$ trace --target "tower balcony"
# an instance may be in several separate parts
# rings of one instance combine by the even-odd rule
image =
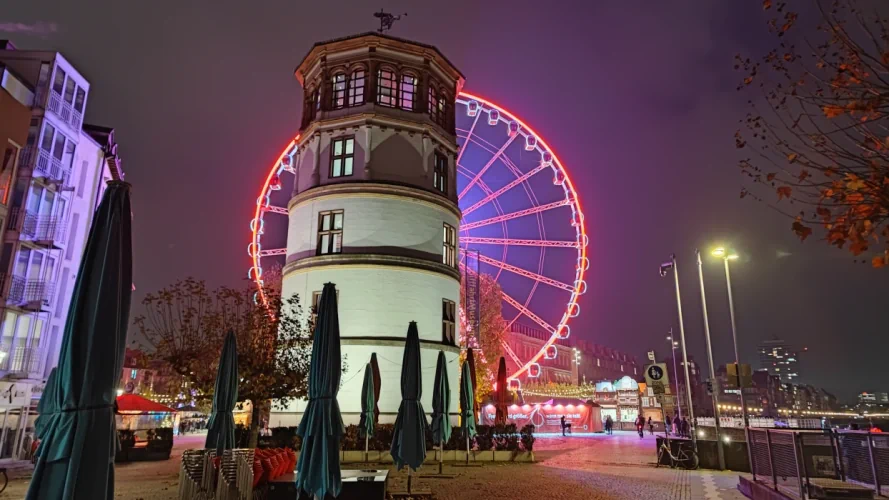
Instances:
[[[70,104],[65,101],[59,93],[54,90],[50,90],[48,94],[47,109],[53,112],[67,124],[78,131],[81,129],[82,121],[82,113],[78,111]]]
[[[9,287],[7,297],[7,304],[18,306],[25,310],[37,312],[44,312],[49,311],[55,291],[55,283],[46,280],[36,279],[27,279],[23,277],[14,275],[5,276],[9,283]]]
[[[49,249],[61,249],[65,240],[66,226],[65,222],[61,217],[37,215],[20,208],[12,208],[7,229],[13,231],[18,230],[20,240],[28,241],[38,246]]]
[[[64,186],[68,184],[70,176],[70,169],[65,167],[61,161],[42,149],[35,147],[29,147],[24,150],[22,164],[32,169],[33,175],[35,177],[43,178],[47,183],[58,184]]]

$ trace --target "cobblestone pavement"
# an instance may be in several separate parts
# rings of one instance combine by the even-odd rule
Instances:
[[[489,463],[477,468],[445,467],[444,473],[456,475],[456,479],[430,479],[415,476],[414,489],[431,490],[438,500],[497,499],[515,499],[530,496],[558,500],[647,500],[737,500],[745,498],[735,489],[738,481],[736,473],[712,471],[687,471],[654,466],[655,440],[651,435],[641,439],[632,432],[619,432],[612,436],[541,437],[535,444],[536,464]],[[182,450],[201,446],[203,436],[188,436],[178,440],[170,461],[126,464],[116,467],[116,498],[151,500],[167,500],[176,498],[179,460]],[[22,498],[27,487],[27,479],[11,480],[9,487],[0,498]],[[389,491],[405,490],[406,473],[392,471]],[[421,469],[420,475],[437,472],[437,465],[431,464]]]

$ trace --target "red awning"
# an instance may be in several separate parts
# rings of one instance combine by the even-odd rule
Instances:
[[[158,413],[171,413],[176,411],[173,409],[135,394],[124,394],[117,397],[118,412]]]

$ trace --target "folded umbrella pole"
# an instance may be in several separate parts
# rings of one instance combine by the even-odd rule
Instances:
[[[401,389],[402,399],[396,419],[390,452],[398,471],[407,464],[408,468],[408,494],[411,494],[411,468],[415,471],[424,463],[426,453],[425,434],[428,425],[421,401],[422,391],[422,375],[419,336],[416,322],[411,322],[408,329],[403,356],[401,378]]]
[[[216,450],[216,456],[221,457],[224,451],[235,448],[235,428],[233,412],[238,396],[238,358],[236,338],[233,331],[229,331],[224,342],[217,371],[213,398],[212,411],[207,424],[207,434],[205,448]]]
[[[369,438],[374,432],[375,408],[376,403],[375,398],[375,393],[374,372],[371,363],[367,363],[365,370],[365,374],[361,394],[361,412],[359,426],[359,430],[365,434],[365,447],[364,462],[368,463],[368,452]]]
[[[443,461],[444,443],[450,439],[451,431],[451,427],[449,418],[450,400],[450,390],[447,372],[447,362],[443,351],[439,351],[435,375],[433,390],[433,407],[432,424],[433,440],[440,442],[439,459],[439,476],[443,476]]]
[[[467,359],[462,366],[460,385],[460,400],[461,424],[466,441],[466,465],[469,466],[471,447],[470,443],[472,438],[476,435],[475,408],[474,409],[475,401],[474,387],[472,381],[470,361]]]

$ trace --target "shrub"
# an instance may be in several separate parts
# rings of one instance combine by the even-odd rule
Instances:
[[[476,446],[479,451],[488,451],[493,448],[494,444],[493,428],[485,425],[479,425],[477,428],[477,434],[475,437]]]
[[[526,424],[521,430],[521,441],[522,449],[527,452],[532,452],[534,443],[536,439],[533,434],[534,432],[534,425],[530,424]]]
[[[499,424],[494,426],[493,431],[493,446],[496,451],[518,451],[518,439],[517,428],[515,424],[507,424],[505,425]]]

